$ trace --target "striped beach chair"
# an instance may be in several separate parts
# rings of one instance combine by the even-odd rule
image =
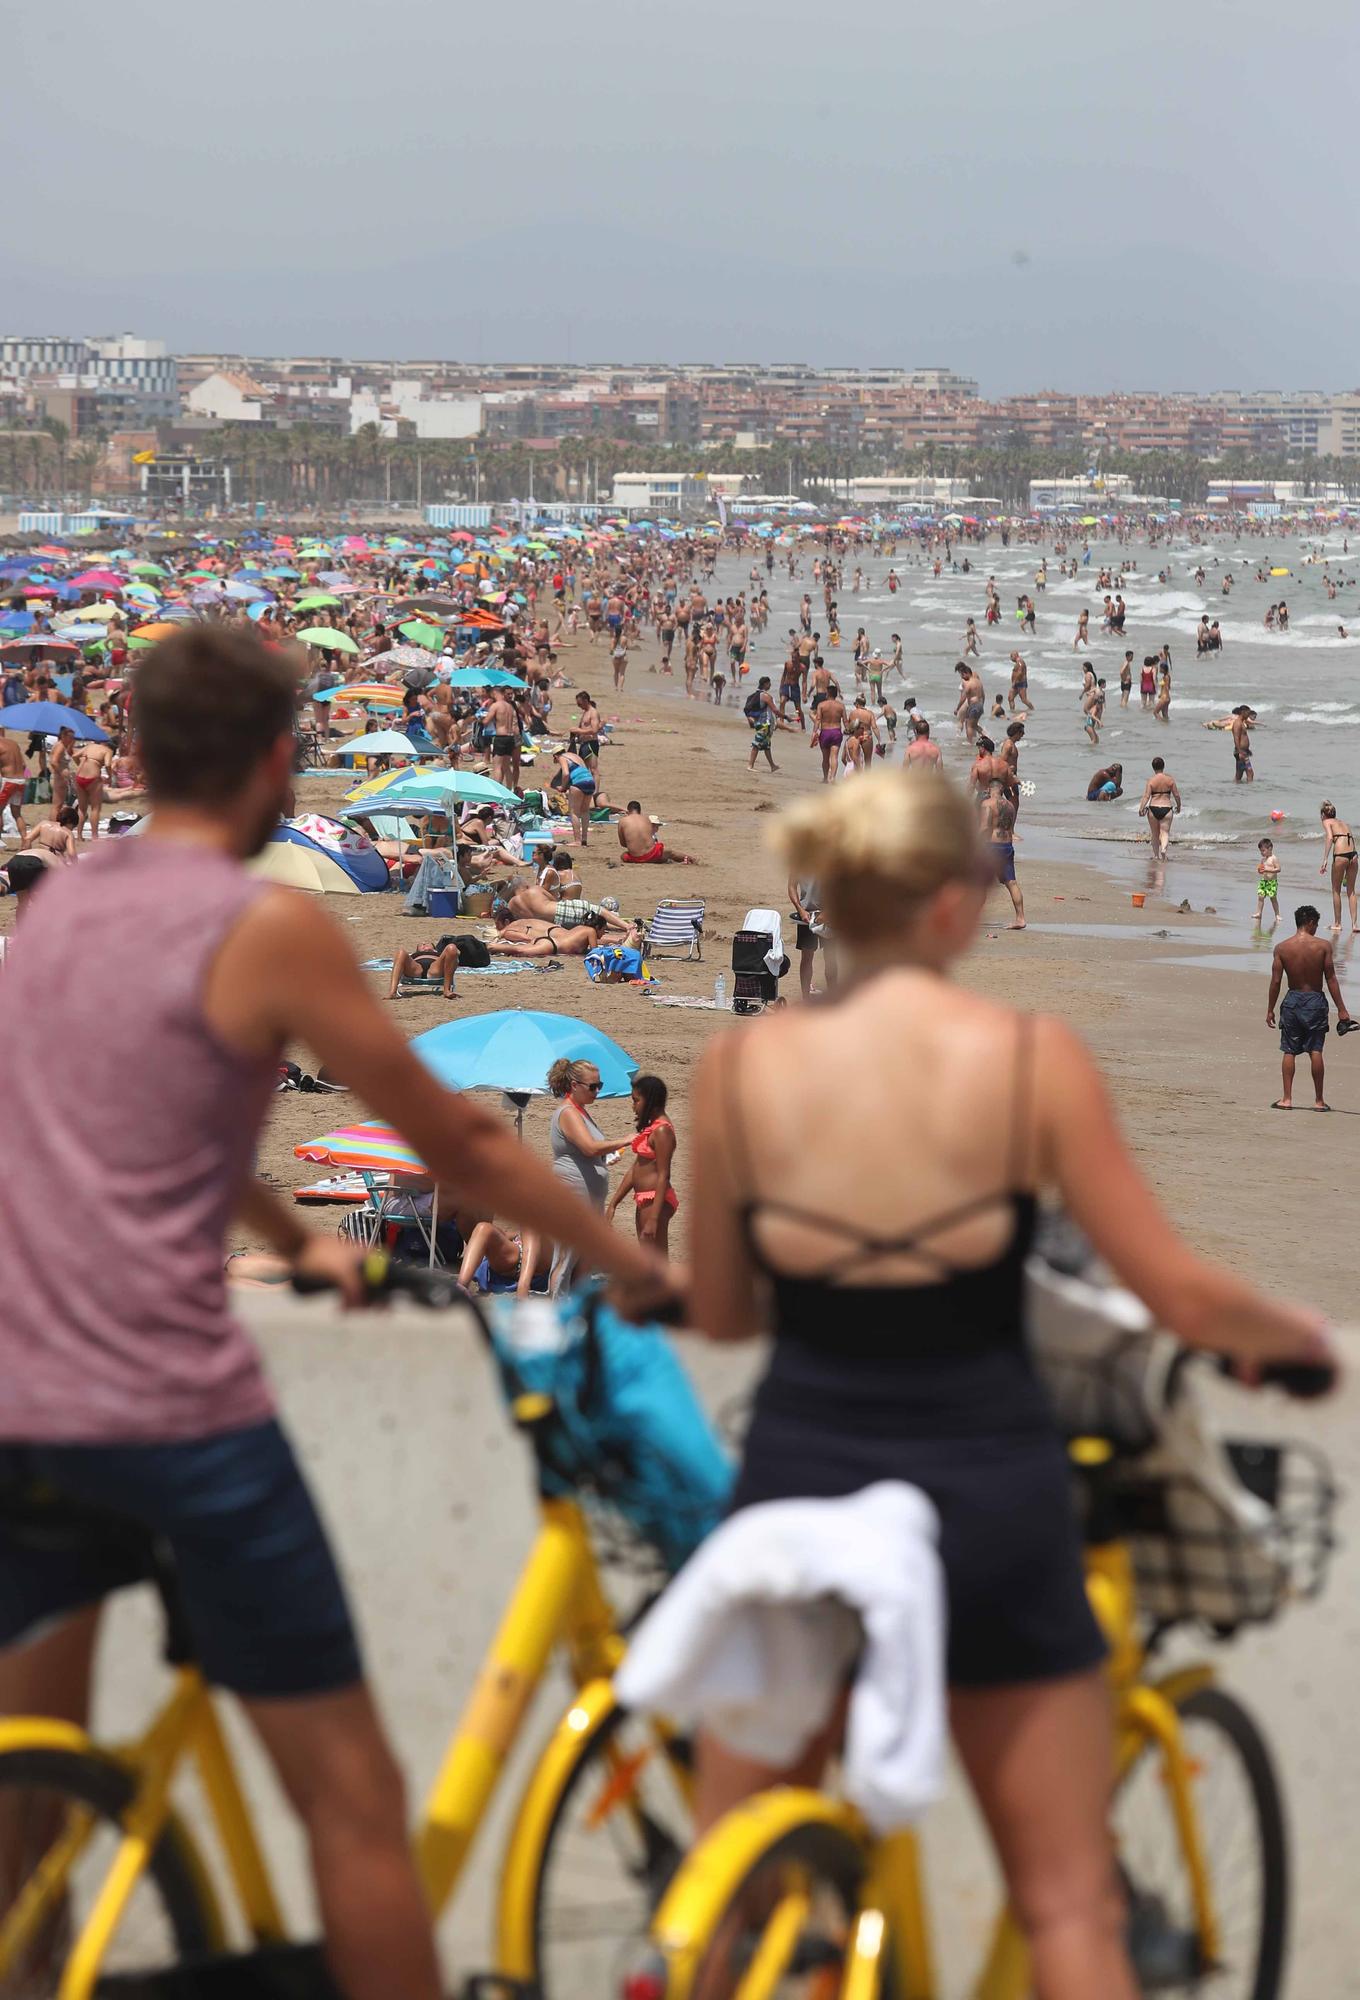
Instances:
[[[702,959],[702,943],[706,903],[701,899],[687,900],[663,900],[658,906],[646,937],[646,951],[652,955],[678,951],[685,959]]]

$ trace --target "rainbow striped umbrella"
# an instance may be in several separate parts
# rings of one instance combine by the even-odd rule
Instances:
[[[353,1171],[382,1171],[424,1174],[428,1171],[422,1161],[394,1129],[375,1122],[341,1128],[295,1147],[295,1156],[306,1161]]]

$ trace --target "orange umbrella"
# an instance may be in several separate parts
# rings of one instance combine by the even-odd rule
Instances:
[[[171,621],[155,621],[134,629],[131,636],[147,641],[158,641],[174,635],[179,628],[177,624]]]

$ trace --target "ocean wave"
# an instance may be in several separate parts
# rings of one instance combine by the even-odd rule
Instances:
[[[1293,710],[1286,713],[1283,719],[1286,723],[1310,723],[1324,727],[1353,726],[1360,725],[1360,713],[1351,713],[1342,715],[1332,714],[1323,714],[1310,710]]]

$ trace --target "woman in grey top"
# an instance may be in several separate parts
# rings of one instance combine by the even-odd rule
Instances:
[[[629,1143],[625,1138],[605,1138],[589,1113],[602,1087],[599,1070],[592,1062],[561,1060],[554,1063],[547,1076],[549,1090],[562,1101],[551,1120],[552,1171],[593,1207],[602,1212],[609,1194],[609,1176],[605,1157]],[[551,1289],[554,1295],[568,1288],[575,1270],[575,1255],[570,1250],[559,1248],[554,1258]]]

